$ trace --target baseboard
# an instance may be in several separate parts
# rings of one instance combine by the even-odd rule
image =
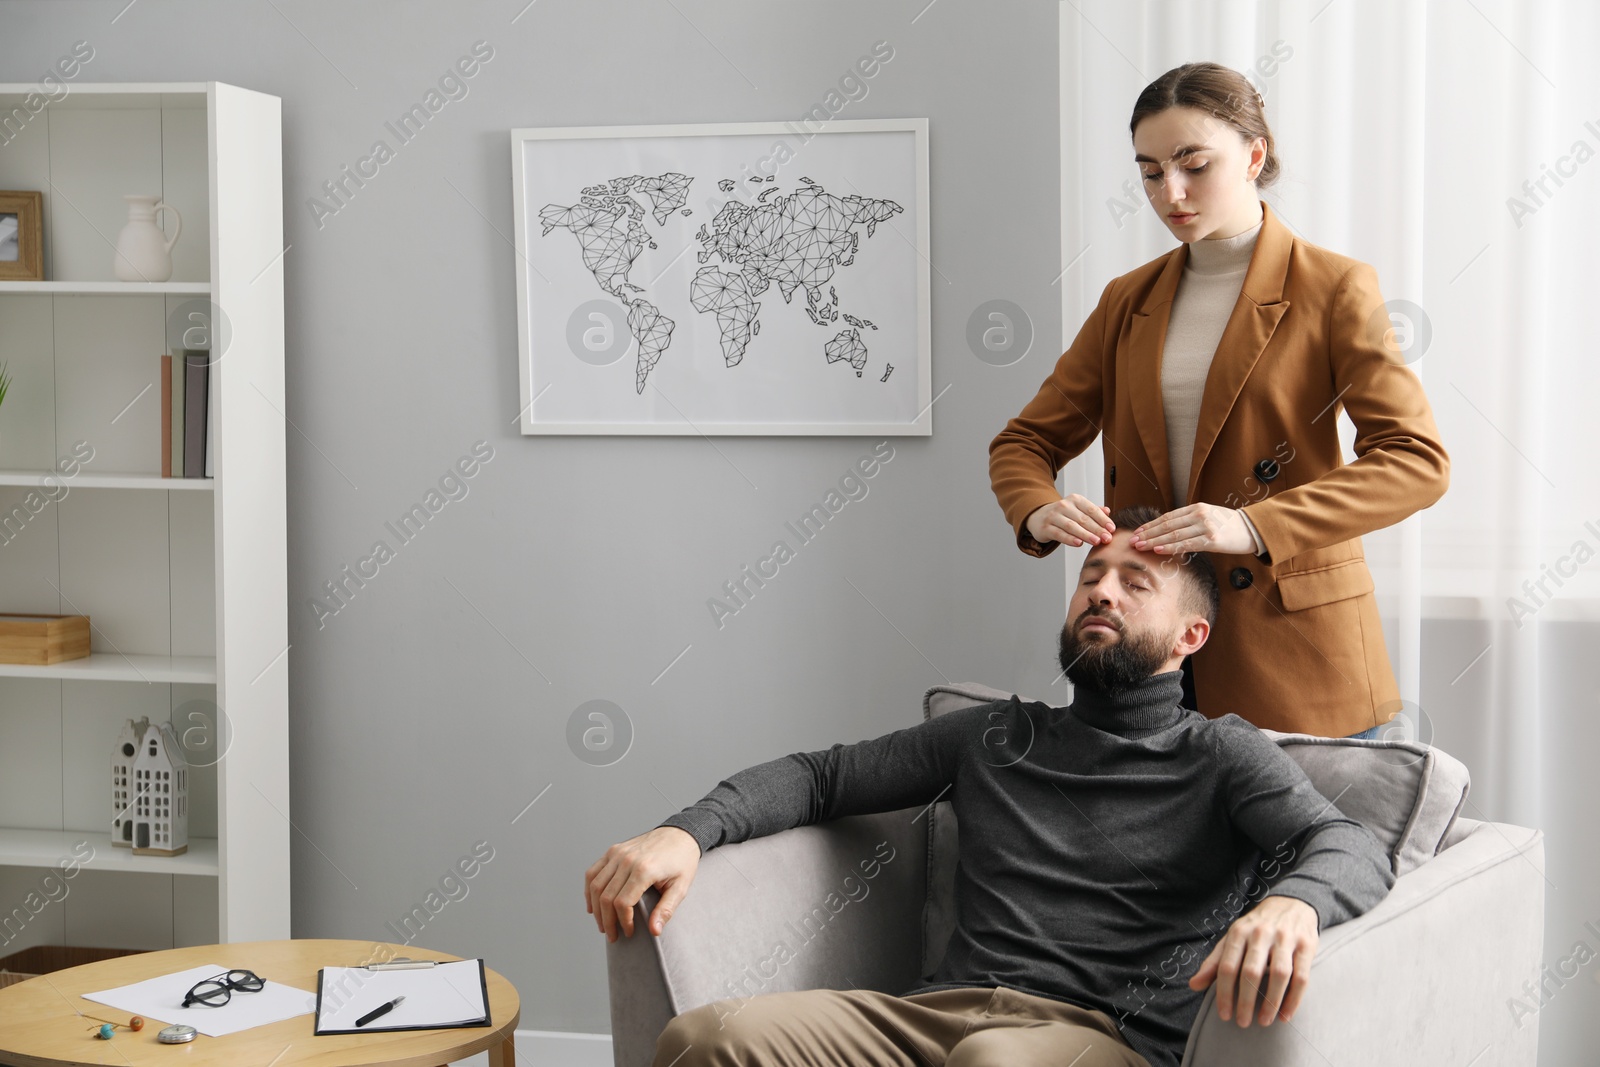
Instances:
[[[515,1033],[517,1067],[613,1067],[612,1041],[610,1034],[589,1034],[585,1033],[519,1029]],[[466,1067],[487,1067],[487,1054],[481,1054],[458,1062]]]

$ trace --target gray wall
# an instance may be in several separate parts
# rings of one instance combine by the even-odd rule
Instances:
[[[573,2],[497,3],[214,2],[8,3],[0,13],[0,79],[30,81],[80,38],[96,48],[82,81],[222,80],[281,96],[284,101],[292,748],[295,936],[380,939],[482,840],[494,854],[430,920],[415,943],[485,957],[520,988],[525,1028],[607,1032],[603,941],[580,902],[583,872],[610,843],[644,831],[739,768],[796,751],[867,738],[919,721],[922,690],[943,681],[978,680],[1048,700],[1061,613],[1063,552],[1045,563],[1018,553],[987,484],[986,444],[1036,389],[1059,351],[1056,4],[1012,2],[881,3]],[[876,444],[873,438],[521,437],[512,425],[519,408],[508,128],[798,119],[882,38],[895,54],[838,118],[927,116],[931,147],[934,393],[934,436],[891,439],[895,456],[829,526],[719,631],[705,603]],[[415,140],[320,228],[306,204],[481,38],[495,54]],[[318,620],[308,601],[362,555],[480,439],[494,452],[468,487],[334,616]],[[972,310],[995,297],[1023,306],[1039,334],[1031,354],[1006,369],[979,362],[963,337]],[[635,730],[631,750],[612,766],[589,766],[568,749],[568,718],[590,699],[615,701]]]

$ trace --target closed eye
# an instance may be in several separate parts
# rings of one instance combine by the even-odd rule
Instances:
[[[1147,591],[1148,587],[1132,581],[1125,582],[1132,588],[1139,591]],[[1097,584],[1098,579],[1087,579],[1080,584],[1087,586]]]
[[[1184,168],[1187,173],[1196,174],[1203,172],[1209,167],[1209,162],[1198,167]],[[1158,172],[1153,174],[1147,172],[1142,175],[1146,181],[1159,180],[1162,175]]]

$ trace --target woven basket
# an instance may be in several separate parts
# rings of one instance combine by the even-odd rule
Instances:
[[[80,965],[133,954],[143,950],[94,948],[88,947],[44,945],[29,948],[0,958],[0,989],[4,987],[44,974]]]

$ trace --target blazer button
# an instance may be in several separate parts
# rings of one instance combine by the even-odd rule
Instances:
[[[1111,465],[1109,472],[1109,484],[1114,487],[1116,483],[1116,465]]]
[[[1250,586],[1253,581],[1253,574],[1247,567],[1236,567],[1230,573],[1230,581],[1233,587],[1241,590]]]
[[[1276,460],[1269,458],[1265,458],[1258,461],[1254,467],[1254,473],[1261,482],[1269,482],[1278,477],[1281,471],[1280,466]]]

